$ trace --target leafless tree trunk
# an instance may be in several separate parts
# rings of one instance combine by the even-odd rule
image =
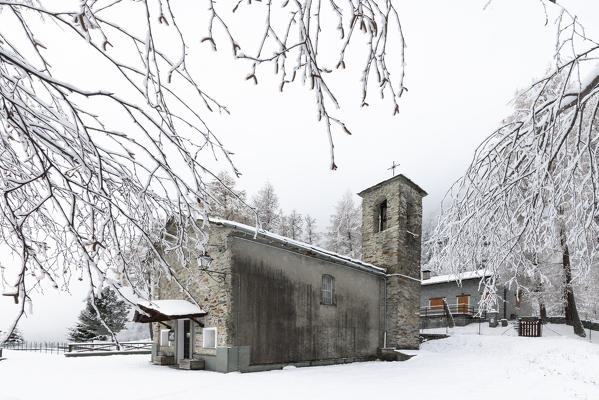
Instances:
[[[579,318],[572,286],[571,266],[570,261],[570,256],[565,234],[563,228],[560,231],[560,241],[562,249],[562,263],[565,280],[565,298],[566,302],[565,313],[566,320],[568,324],[573,326],[574,333],[582,337],[586,337],[583,325]]]
[[[547,321],[547,314],[546,307],[544,303],[540,302],[539,305],[539,314],[542,321],[545,322]]]

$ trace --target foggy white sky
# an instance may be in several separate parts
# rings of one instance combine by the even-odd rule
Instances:
[[[360,108],[360,77],[356,70],[342,71],[332,83],[337,88],[343,109],[340,114],[353,132],[353,136],[335,135],[337,171],[329,171],[329,148],[324,126],[317,122],[313,95],[307,88],[297,85],[280,95],[270,67],[261,72],[259,87],[244,79],[249,68],[240,62],[231,65],[229,52],[218,53],[206,62],[205,84],[233,113],[227,118],[214,118],[212,127],[235,155],[234,161],[243,174],[238,185],[252,195],[268,180],[274,185],[283,209],[288,213],[293,209],[316,216],[320,230],[324,230],[336,203],[346,191],[356,193],[392,175],[387,169],[394,160],[402,165],[398,169],[429,193],[424,203],[424,214],[429,215],[435,211],[448,186],[460,176],[470,161],[475,148],[510,111],[508,103],[517,90],[524,88],[551,66],[555,43],[555,11],[549,8],[549,23],[545,26],[545,15],[540,1],[496,0],[484,11],[486,0],[458,1],[396,1],[407,42],[405,83],[409,90],[401,99],[399,115],[392,117],[392,104],[378,101],[373,91],[370,109]],[[84,289],[75,285],[72,294],[35,296],[34,314],[19,325],[27,338],[33,340],[63,340],[67,327],[72,325],[83,306]],[[599,5],[583,0],[561,2],[578,15],[590,35],[597,31],[596,21]],[[10,298],[0,298],[0,330],[13,311]]]
[[[406,94],[402,97],[399,115],[393,117],[391,103],[377,102],[377,93],[371,93],[370,109],[360,108],[360,85],[357,73],[343,75],[342,114],[354,136],[335,135],[337,171],[329,171],[329,148],[323,125],[316,122],[312,93],[299,85],[283,95],[278,93],[276,82],[255,86],[244,79],[246,70],[240,63],[229,73],[238,79],[233,96],[225,98],[233,115],[218,124],[223,140],[235,154],[234,160],[244,175],[238,183],[250,193],[255,193],[266,180],[270,180],[279,195],[281,205],[287,213],[293,209],[316,216],[320,229],[326,228],[335,203],[346,190],[355,193],[392,175],[387,169],[394,160],[401,164],[399,171],[412,179],[430,194],[424,202],[424,215],[433,213],[450,184],[462,174],[472,157],[475,148],[510,111],[509,103],[516,91],[526,87],[550,67],[555,45],[555,13],[550,13],[550,21],[545,27],[545,15],[540,1],[493,1],[484,11],[485,1],[453,2],[434,1],[397,3],[407,42]],[[573,10],[589,5],[571,1]],[[593,14],[585,8],[582,19]]]

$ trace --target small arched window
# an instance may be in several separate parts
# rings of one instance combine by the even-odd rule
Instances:
[[[334,304],[334,277],[325,273],[322,277],[321,301],[321,303],[326,305],[330,305]]]
[[[387,229],[387,200],[384,200],[379,204],[378,209],[378,232],[380,232],[386,229]]]

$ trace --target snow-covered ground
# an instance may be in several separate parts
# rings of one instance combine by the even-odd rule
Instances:
[[[479,335],[469,327],[455,328],[453,337],[424,343],[417,356],[406,362],[371,362],[322,367],[294,368],[277,371],[243,374],[236,373],[224,374],[202,371],[183,371],[165,367],[150,365],[149,356],[141,355],[76,358],[5,350],[6,360],[0,362],[0,399],[103,399],[184,399],[188,398],[249,399],[358,399],[384,397],[402,399],[510,399],[599,399],[599,345],[567,336],[548,336],[540,338],[526,338],[497,334]]]

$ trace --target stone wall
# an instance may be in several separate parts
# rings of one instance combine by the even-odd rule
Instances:
[[[419,332],[420,326],[418,301],[420,290],[420,283],[415,281],[399,277],[389,277],[387,280],[387,347],[395,347],[401,349],[419,349]]]
[[[420,283],[420,275],[421,231],[422,221],[422,198],[426,193],[402,174],[362,191],[359,195],[363,198],[362,209],[362,249],[364,261],[387,269],[388,275],[401,274],[416,280],[391,275],[387,280],[387,346],[402,348],[418,348]],[[378,232],[378,216],[380,203],[387,200],[387,228]]]
[[[203,270],[194,259],[187,269],[180,265],[178,260],[174,254],[166,254],[165,258],[175,269],[178,277],[184,284],[200,306],[208,313],[201,321],[206,328],[217,327],[217,346],[229,346],[233,337],[232,330],[231,307],[231,289],[232,285],[231,266],[231,253],[226,240],[232,229],[212,224],[207,229],[209,236],[209,241],[205,247],[207,252],[213,260],[208,268],[211,272]],[[163,272],[156,285],[154,295],[155,299],[181,299],[190,301],[188,297],[173,280],[169,280]],[[193,328],[194,336],[194,354],[201,355],[215,355],[217,350],[202,348],[202,328],[195,323]],[[154,324],[154,342],[159,343],[159,330],[166,328],[159,324]],[[167,349],[160,350],[168,353]]]
[[[362,208],[362,217],[363,261],[387,268],[389,273],[401,273],[420,280],[420,260],[422,213],[422,200],[423,194],[405,177],[399,175],[392,179],[381,183],[360,193],[363,199]],[[378,233],[378,206],[383,200],[387,200],[387,210],[388,220],[387,229]]]

